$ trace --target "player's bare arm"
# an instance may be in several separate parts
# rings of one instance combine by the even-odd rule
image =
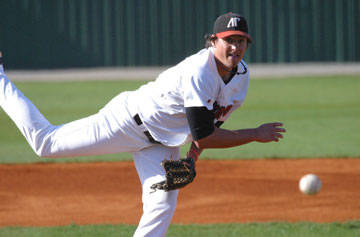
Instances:
[[[210,135],[206,137],[199,140],[194,141],[196,146],[199,150],[210,148],[227,148],[234,147],[246,144],[252,142],[259,142],[263,143],[270,142],[277,142],[281,139],[286,131],[282,126],[284,125],[278,121],[274,123],[267,123],[262,125],[257,128],[244,129],[236,130],[231,130],[223,129],[215,127],[214,132]]]

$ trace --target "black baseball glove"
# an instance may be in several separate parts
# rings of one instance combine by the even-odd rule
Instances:
[[[185,158],[178,160],[163,160],[161,164],[165,170],[166,174],[166,180],[158,183],[153,184],[151,187],[154,191],[159,190],[169,191],[181,188],[185,186],[193,181],[196,175],[195,166],[195,162],[193,158]]]

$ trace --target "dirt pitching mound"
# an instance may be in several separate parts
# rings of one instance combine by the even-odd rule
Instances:
[[[344,221],[360,219],[360,159],[306,159],[282,160],[201,161],[197,162],[197,176],[194,182],[180,192],[177,210],[172,223],[210,223],[284,221],[292,222],[301,221],[324,222]],[[111,163],[42,164],[16,165],[0,165],[0,226],[54,226],[74,224],[117,224],[122,223],[137,224],[142,211],[140,184],[132,161]],[[316,173],[323,182],[322,190],[316,196],[306,196],[298,191],[298,182],[303,174]]]

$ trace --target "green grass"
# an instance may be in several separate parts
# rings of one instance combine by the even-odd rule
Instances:
[[[197,237],[201,236],[214,237],[298,237],[349,237],[360,236],[360,222],[354,220],[353,222],[320,224],[316,223],[260,223],[238,224],[197,225],[171,225],[167,235],[169,237]],[[10,227],[0,228],[0,236],[13,237],[46,237],[50,236],[55,237],[90,237],[107,236],[105,237],[120,236],[125,237],[132,236],[137,226],[121,225],[101,225],[83,226],[71,225],[60,227]]]
[[[202,159],[270,158],[347,157],[360,157],[360,76],[332,76],[330,77],[314,77],[270,80],[251,80],[248,96],[242,108],[234,112],[230,118],[222,127],[231,129],[256,127],[266,122],[280,121],[284,123],[287,132],[282,142],[265,144],[255,143],[229,149],[210,149],[204,152]],[[127,81],[93,81],[91,82],[27,82],[16,83],[17,87],[22,90],[25,94],[53,124],[60,124],[84,117],[95,113],[117,94],[122,91],[136,89],[145,82],[137,81],[133,82]],[[4,112],[0,109],[0,163],[13,163],[87,161],[104,160],[109,161],[131,159],[131,155],[127,153],[83,158],[51,159],[38,159],[15,126]],[[182,154],[186,153],[188,146],[183,146]]]
[[[48,227],[6,227],[0,228],[0,237],[63,237],[90,237],[92,236],[97,237],[104,236],[108,237],[115,236],[132,236],[137,226],[123,225],[87,225],[83,226],[73,225],[68,226]]]

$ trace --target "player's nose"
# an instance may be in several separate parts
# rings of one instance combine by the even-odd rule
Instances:
[[[233,46],[235,50],[241,50],[241,51],[246,49],[247,47],[247,45],[245,43],[241,42],[234,44]]]
[[[240,51],[245,49],[243,45],[243,44],[237,42],[232,44],[231,45],[231,49],[236,52]]]

